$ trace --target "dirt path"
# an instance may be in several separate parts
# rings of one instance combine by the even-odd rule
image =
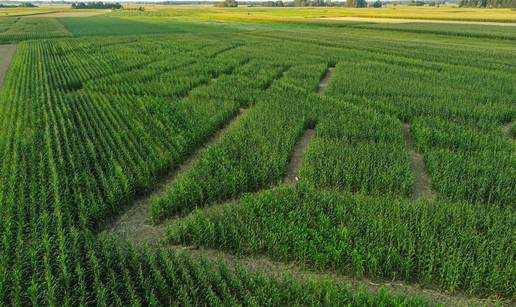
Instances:
[[[298,176],[305,150],[308,145],[311,141],[315,135],[315,131],[312,127],[304,131],[300,139],[296,144],[294,148],[293,153],[288,166],[287,170],[287,174],[285,178],[284,177],[284,182],[288,184],[294,184],[299,180]],[[327,88],[334,71],[335,67],[332,66],[327,69],[324,75],[319,84],[317,94],[321,96],[325,94]]]
[[[453,295],[448,295],[437,290],[422,287],[417,284],[409,284],[397,281],[393,282],[383,281],[375,281],[365,278],[348,276],[338,272],[316,271],[310,266],[292,262],[290,263],[272,261],[268,257],[258,256],[251,256],[241,257],[222,251],[191,246],[167,245],[168,248],[171,248],[180,253],[184,253],[194,258],[198,259],[204,257],[212,261],[221,261],[227,265],[230,269],[237,265],[244,268],[249,271],[262,273],[270,276],[281,277],[283,274],[288,273],[298,280],[329,280],[335,283],[343,285],[348,285],[355,290],[362,288],[372,292],[377,292],[382,288],[386,289],[389,293],[410,296],[417,296],[425,298],[434,305],[455,306],[473,306],[477,305],[494,306],[497,304],[505,304],[510,305],[510,302],[488,299],[481,299],[467,296],[462,293],[456,293]]]
[[[514,137],[511,132],[512,126],[512,122],[510,122],[508,123],[503,125],[502,128],[502,132],[506,137],[510,139],[514,139]],[[0,83],[1,85],[1,81]]]
[[[329,67],[326,72],[324,76],[321,80],[319,84],[318,93],[318,95],[324,95],[327,89],[330,80],[333,75],[333,73],[335,69],[335,67]]]
[[[15,53],[16,49],[16,45],[0,45],[0,89],[3,85],[3,83],[8,72],[10,65]]]
[[[145,243],[152,245],[159,244],[165,236],[166,227],[170,221],[167,221],[158,225],[153,225],[147,220],[149,208],[152,198],[165,192],[167,188],[173,181],[177,175],[188,171],[191,167],[194,161],[198,159],[203,149],[219,140],[221,136],[225,134],[231,125],[238,120],[245,111],[242,107],[238,113],[213,135],[186,160],[175,170],[165,176],[155,185],[154,189],[136,199],[133,205],[113,223],[106,227],[106,232],[122,240],[128,240],[137,245]]]
[[[410,156],[410,160],[412,171],[415,177],[412,195],[411,198],[414,199],[425,198],[430,199],[434,198],[434,194],[431,188],[431,179],[426,170],[423,159],[422,155],[416,151],[415,145],[413,139],[410,126],[409,124],[403,123],[403,133],[406,146]]]
[[[315,129],[306,129],[300,139],[295,146],[293,152],[292,156],[289,163],[287,171],[287,175],[284,180],[287,184],[292,184],[296,183],[299,179],[298,177],[299,171],[304,154],[306,148],[315,135]]]
[[[416,23],[450,24],[477,25],[497,26],[510,27],[516,27],[516,23],[494,22],[467,21],[451,20],[422,19],[413,19],[393,18],[359,17],[354,17],[350,16],[348,17],[333,17],[315,18],[319,20],[338,21],[364,22],[369,23],[395,24]]]
[[[125,241],[129,241],[137,245],[145,244],[154,245],[158,245],[165,237],[166,228],[169,224],[174,222],[174,219],[169,219],[158,225],[152,225],[148,219],[148,214],[150,205],[152,198],[158,196],[166,191],[167,187],[173,182],[177,175],[188,171],[191,167],[194,161],[198,159],[203,149],[219,140],[221,136],[225,134],[230,127],[247,109],[240,108],[238,113],[226,123],[226,125],[214,133],[204,145],[200,147],[181,164],[177,168],[161,178],[159,182],[154,185],[153,189],[141,196],[135,199],[134,204],[115,220],[107,221],[102,229],[106,233],[116,237],[120,240]],[[279,74],[276,79],[283,77],[287,69]],[[210,82],[216,82],[219,76],[210,80]],[[235,48],[235,46],[221,51],[223,52]]]

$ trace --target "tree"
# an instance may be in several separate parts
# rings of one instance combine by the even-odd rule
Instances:
[[[372,7],[376,8],[380,8],[384,5],[383,4],[380,0],[376,0],[372,5]]]
[[[112,3],[94,2],[90,2],[86,3],[82,2],[76,2],[78,3],[73,3],[71,7],[74,9],[121,9],[122,5],[119,3]]]
[[[307,6],[309,5],[309,1],[307,0],[294,0],[294,6],[299,7]]]
[[[367,7],[367,3],[366,0],[347,0],[347,6],[350,7],[362,8]]]
[[[238,2],[235,0],[225,0],[224,3],[225,3],[225,7],[238,7]]]
[[[31,8],[38,7],[33,4],[29,2],[25,2],[23,3],[22,3],[18,6],[21,7]]]
[[[238,7],[238,2],[235,0],[224,0],[224,2],[220,3],[215,3],[215,6],[218,7]]]

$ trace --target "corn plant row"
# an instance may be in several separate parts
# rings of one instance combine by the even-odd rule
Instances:
[[[158,42],[152,38],[133,40],[128,38],[114,39],[39,41],[20,43],[11,67],[17,74],[9,74],[0,93],[0,150],[4,158],[0,165],[0,250],[0,304],[75,305],[79,303],[125,302],[126,298],[134,298],[134,304],[148,305],[155,302],[152,292],[156,294],[157,280],[144,288],[130,284],[134,278],[149,279],[146,269],[128,276],[129,262],[122,265],[122,274],[100,267],[114,262],[114,257],[102,258],[94,251],[99,242],[96,238],[86,239],[108,218],[117,213],[138,193],[151,187],[159,174],[174,168],[210,135],[237,113],[240,107],[254,104],[262,94],[291,64],[288,58],[293,51],[289,48],[282,59],[277,56],[277,44],[268,42],[258,45],[243,46],[234,40],[186,38],[169,37]],[[124,83],[138,82],[146,78],[147,71],[169,74],[170,70],[160,67],[175,62],[178,73],[186,66],[202,68],[196,63],[221,62],[210,66],[206,74],[212,76],[232,66],[232,73],[218,75],[218,79],[193,89],[182,99],[165,98],[166,94],[155,92],[135,96],[126,92],[111,92],[87,87],[95,80],[111,79]],[[317,79],[321,72],[317,70],[311,78],[300,71],[290,74],[289,78]],[[126,280],[124,286],[115,285],[114,280]],[[87,245],[76,248],[70,246],[85,241]],[[126,286],[130,294],[116,292]],[[306,57],[317,58],[318,49]],[[167,60],[166,55],[174,56],[174,60]],[[188,76],[183,73],[185,83]]]
[[[394,118],[380,115],[375,112],[359,109],[353,106],[328,100],[327,105],[333,104],[320,119],[316,128],[316,137],[308,147],[302,165],[301,178],[320,188],[334,188],[342,190],[377,195],[397,195],[403,198],[410,193],[413,181],[407,153],[401,133],[401,127],[399,121]]]
[[[345,286],[337,286],[326,280],[315,280],[302,283],[286,275],[274,277],[249,272],[238,266],[229,268],[221,261],[209,261],[204,258],[196,259],[168,250],[135,249],[130,245],[122,246],[104,237],[97,239],[88,234],[72,231],[66,243],[66,261],[73,264],[61,279],[49,268],[47,260],[40,261],[32,255],[25,255],[25,261],[42,266],[43,274],[33,276],[26,297],[23,293],[13,298],[12,303],[39,305],[75,305],[154,306],[177,305],[191,306],[208,305],[212,306],[229,305],[260,305],[281,306],[292,303],[302,305],[315,304],[325,306],[350,305],[421,306],[429,305],[426,301],[417,297],[395,296],[383,291],[372,293],[363,290],[359,292],[352,291]],[[16,294],[16,288],[12,288],[12,294]],[[38,281],[43,286],[38,288]],[[48,256],[53,256],[51,251]]]
[[[512,205],[516,200],[516,193],[512,187],[516,184],[514,154],[514,145],[500,133],[500,126],[516,116],[516,108],[510,102],[514,100],[514,74],[501,69],[497,70],[481,70],[475,67],[420,63],[410,60],[401,61],[387,58],[385,62],[370,60],[337,65],[335,77],[327,95],[346,100],[354,104],[374,109],[383,114],[395,116],[404,121],[411,121],[417,148],[425,154],[424,158],[426,166],[432,178],[432,187],[440,197],[451,200],[485,204]],[[453,81],[460,75],[461,81]]]
[[[308,30],[303,31],[303,35],[293,35],[288,31],[284,31],[252,33],[252,36],[279,40],[293,44],[298,45],[300,50],[304,50],[317,47],[317,48],[338,49],[343,55],[347,54],[354,55],[353,57],[343,56],[341,60],[352,61],[356,59],[370,59],[375,60],[387,58],[393,58],[404,62],[413,61],[422,67],[431,65],[469,68],[475,68],[479,71],[501,71],[507,73],[513,71],[513,50],[504,48],[497,48],[498,41],[492,41],[488,44],[481,40],[453,37],[455,44],[447,44],[440,41],[434,36],[427,40],[421,40],[419,35],[408,34],[402,39],[392,40],[388,34],[373,30],[348,28],[345,32],[340,29]],[[501,46],[506,47],[507,43]],[[490,55],[486,59],[486,54]],[[464,50],[467,45],[467,51]]]
[[[191,210],[197,206],[201,206],[214,201],[229,199],[247,191],[254,191],[278,182],[284,177],[286,173],[290,154],[306,125],[310,124],[310,110],[315,101],[307,99],[305,92],[285,83],[279,84],[275,83],[269,91],[260,98],[254,106],[237,121],[217,143],[210,146],[204,151],[188,172],[181,174],[167,190],[165,194],[157,197],[152,201],[152,217],[156,222],[179,212]],[[285,69],[280,67],[270,71],[271,75],[280,73]]]
[[[512,205],[516,203],[516,192],[513,188],[516,184],[516,164],[514,143],[501,134],[499,126],[484,127],[480,129],[471,126],[455,124],[441,119],[428,117],[414,120],[414,134],[416,145],[425,155],[425,159],[429,172],[433,179],[434,189],[448,198],[454,200],[466,200],[473,203],[477,202],[485,204]]]
[[[199,210],[168,228],[168,238],[173,243],[202,246],[227,250],[240,255],[267,255],[274,259],[299,262],[321,269],[330,269],[353,275],[393,280],[414,281],[430,287],[437,286],[446,291],[464,290],[468,293],[479,295],[498,295],[510,298],[514,293],[514,277],[513,230],[516,225],[516,219],[512,209],[499,207],[475,207],[465,203],[445,203],[430,201],[413,202],[387,197],[375,198],[344,193],[316,191],[308,185],[300,184],[294,187],[283,186],[274,190],[246,196],[241,200],[225,205],[219,210],[204,211]]]
[[[187,200],[183,206],[164,204],[167,217],[176,209],[190,209],[211,200],[235,195],[277,182],[284,174],[292,148],[304,128],[315,125],[336,139],[345,138],[341,127],[323,128],[335,108],[331,99],[320,99],[313,93],[327,65],[357,59],[363,54],[370,60],[380,56],[387,62],[438,71],[440,63],[467,67],[466,72],[475,74],[479,67],[502,72],[499,86],[489,73],[486,88],[495,88],[503,95],[511,95],[506,89],[511,58],[501,50],[492,50],[490,60],[485,60],[485,50],[467,50],[471,63],[461,62],[452,52],[443,54],[440,48],[412,42],[387,44],[374,38],[359,38],[331,30],[298,36],[299,42],[291,42],[287,32],[269,33],[273,40],[246,35],[164,35],[160,36],[29,41],[19,44],[11,68],[0,94],[0,220],[0,305],[99,305],[111,303],[115,305],[206,304],[222,301],[261,305],[271,293],[279,293],[270,304],[284,305],[282,298],[288,297],[295,303],[294,294],[282,283],[275,286],[256,287],[256,279],[234,280],[226,291],[216,277],[213,282],[198,274],[199,268],[193,265],[178,271],[183,279],[177,280],[166,274],[182,266],[173,255],[163,254],[163,263],[168,263],[168,269],[156,269],[153,252],[121,248],[96,236],[97,227],[132,201],[135,195],[153,186],[159,174],[173,169],[244,106],[252,107],[234,126],[225,139],[206,150],[198,164],[181,178]],[[321,290],[316,296],[301,296],[299,304],[327,296],[326,305],[357,304],[417,304],[412,301],[392,300],[386,296],[353,296],[330,294]],[[478,287],[459,282],[457,287],[507,295],[507,285],[515,284],[501,273],[498,277],[489,266],[478,266]],[[468,118],[490,120],[509,122],[510,105],[497,99]],[[400,133],[390,133],[397,125],[389,118],[384,129],[359,141],[369,144],[399,142]],[[450,272],[441,272],[455,281],[456,262],[436,261],[435,267],[447,263]],[[357,258],[363,267],[373,266],[375,258]],[[183,86],[180,91],[158,87],[168,82]],[[149,89],[141,88],[132,93],[129,87],[140,82],[147,83]],[[491,214],[484,208],[471,207],[469,214]],[[501,227],[500,246],[506,246],[507,232]],[[511,226],[512,213],[505,211],[505,225]],[[186,74],[188,67],[203,77]],[[456,108],[469,107],[473,105],[463,101]],[[410,48],[415,55],[403,62]],[[491,290],[485,290],[484,280],[492,283]],[[478,98],[481,91],[467,86]],[[504,257],[494,261],[504,268]],[[429,244],[438,244],[439,240],[428,238]],[[126,84],[123,90],[115,90],[118,84]],[[368,116],[356,116],[357,124]],[[206,180],[202,182],[187,181],[183,178]],[[219,78],[206,83],[207,76]],[[494,116],[482,112],[491,108]],[[385,240],[383,252],[390,246]],[[464,153],[444,148],[454,154]],[[425,47],[429,63],[425,64]],[[341,114],[333,119],[348,118]],[[396,232],[387,230],[386,237]],[[482,151],[487,142],[481,140]],[[485,250],[496,250],[489,245]],[[442,282],[448,287],[453,282]]]
[[[5,31],[1,31],[1,25],[0,28],[0,42],[14,42],[32,39],[40,39],[72,36],[58,20],[53,18],[21,18],[15,22],[8,25],[9,26]]]
[[[0,33],[4,32],[6,31],[16,23],[19,19],[20,18],[14,17],[2,17],[4,18],[0,18]]]
[[[499,27],[491,27],[483,25],[477,25],[439,24],[439,25],[424,23],[412,23],[408,25],[406,24],[361,24],[353,25],[354,28],[364,28],[377,30],[406,32],[443,35],[460,36],[478,38],[498,39],[509,40],[516,40],[516,32],[512,29],[506,29]]]
[[[436,65],[436,67],[413,66],[405,62],[394,63],[374,61],[363,61],[339,65],[336,70],[334,86],[329,88],[328,95],[336,97],[366,98],[358,103],[368,103],[372,107],[394,115],[405,121],[411,121],[414,117],[431,115],[467,123],[474,123],[485,121],[503,123],[516,116],[516,108],[508,102],[514,94],[511,84],[516,80],[511,72],[495,71],[485,71],[474,68],[450,67],[443,65]],[[456,80],[457,75],[461,76],[462,80]]]

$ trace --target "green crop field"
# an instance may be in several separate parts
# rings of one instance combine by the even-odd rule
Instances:
[[[102,11],[99,16],[80,16],[66,8],[47,15],[49,8],[15,8],[17,17],[0,17],[0,302],[0,306],[423,306],[516,305],[516,31],[514,10],[404,7],[379,9],[315,8],[216,8],[204,6],[173,7],[150,5],[142,12],[131,6],[121,11]],[[419,19],[408,23],[320,20],[321,14],[332,17]],[[428,12],[428,19],[477,22],[473,24],[420,22]]]

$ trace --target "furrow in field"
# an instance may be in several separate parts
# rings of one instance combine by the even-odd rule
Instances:
[[[410,161],[411,167],[414,177],[414,182],[412,194],[412,199],[416,199],[423,198],[431,199],[435,196],[431,188],[431,179],[426,170],[424,163],[423,156],[416,150],[410,126],[409,124],[403,123],[403,133],[406,146],[410,156]]]
[[[16,50],[16,45],[0,45],[0,89],[2,86],[13,58]]]

